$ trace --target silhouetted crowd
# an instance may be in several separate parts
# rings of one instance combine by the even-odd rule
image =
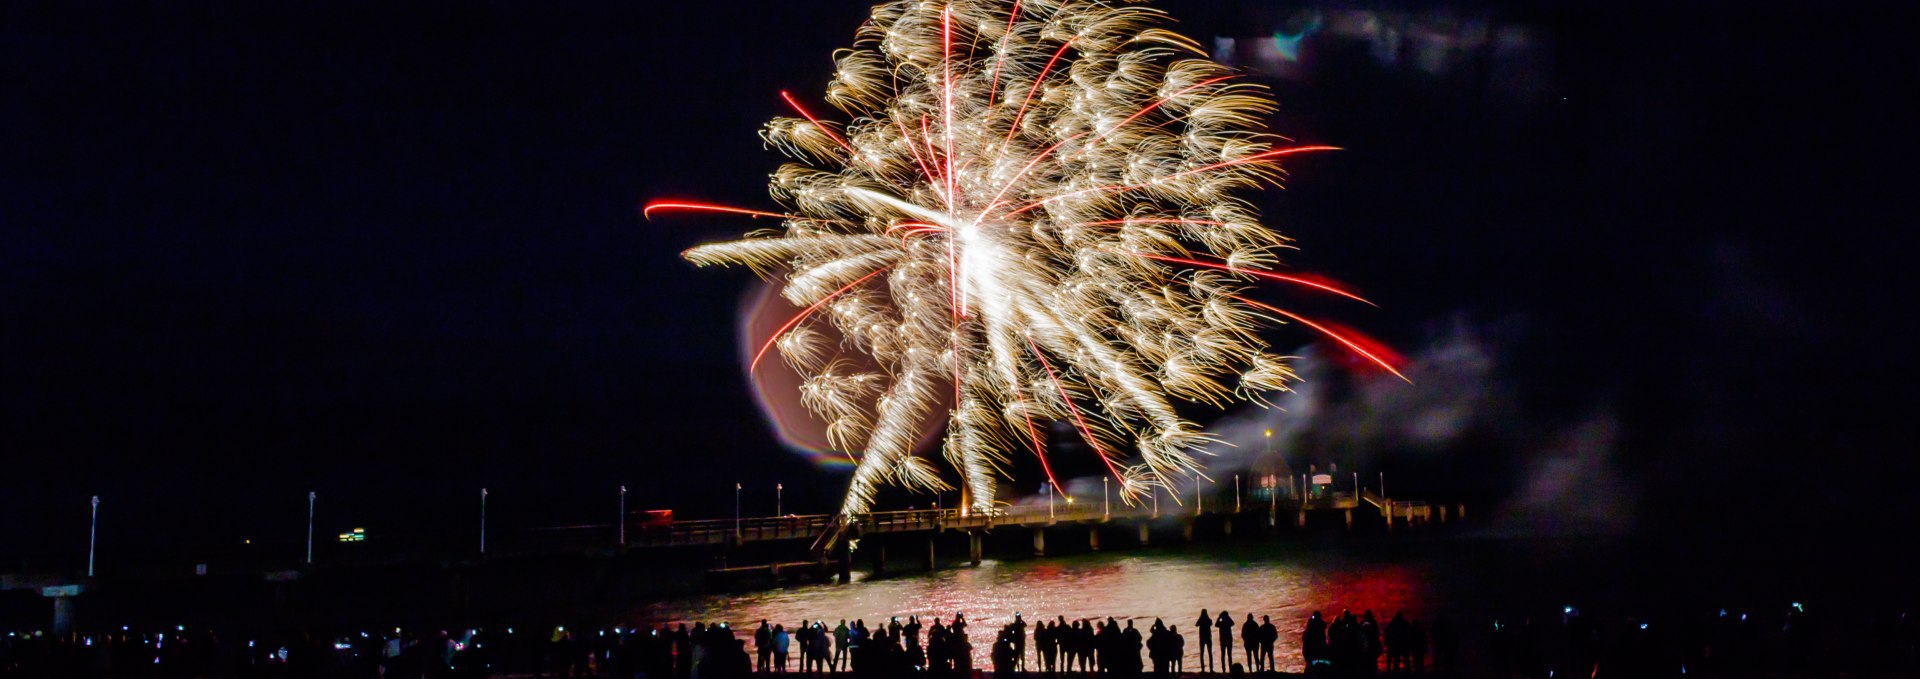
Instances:
[[[896,618],[870,626],[865,620],[803,621],[791,628],[764,620],[745,638],[725,622],[589,630],[501,628],[354,634],[326,639],[302,633],[276,637],[226,637],[207,630],[127,631],[83,634],[9,633],[0,642],[0,677],[292,677],[473,678],[498,676],[729,679],[760,673],[835,673],[875,679],[910,676],[932,679],[972,677],[974,648],[964,614],[945,619]],[[1468,636],[1440,614],[1429,622],[1397,612],[1382,625],[1372,611],[1310,614],[1299,629],[1301,659],[1309,676],[1362,677],[1381,673],[1521,677],[1825,676],[1838,673],[1900,675],[1916,666],[1916,621],[1906,613],[1846,619],[1830,629],[1796,603],[1780,618],[1729,611],[1678,619],[1595,617],[1568,605],[1556,615],[1497,618]],[[1019,613],[996,631],[987,655],[994,675],[1080,673],[1123,675],[1275,672],[1279,629],[1267,615],[1200,612],[1191,635],[1198,667],[1187,667],[1189,635],[1157,618],[1142,630],[1134,620],[1029,620]],[[1463,673],[1459,659],[1463,635],[1474,639],[1477,663]]]
[[[1429,628],[1417,618],[1410,619],[1397,612],[1383,629],[1370,609],[1357,616],[1345,610],[1331,622],[1326,621],[1318,610],[1311,614],[1302,631],[1301,649],[1309,674],[1329,674],[1345,676],[1369,675],[1378,671],[1384,658],[1386,672],[1427,672],[1428,652],[1432,650],[1433,670],[1447,673],[1454,669],[1459,639],[1444,615],[1437,617]]]

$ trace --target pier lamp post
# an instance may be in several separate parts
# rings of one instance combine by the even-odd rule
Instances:
[[[309,505],[309,515],[307,524],[306,547],[306,552],[305,563],[310,566],[313,564],[313,536],[315,512],[315,505],[317,496],[316,492],[310,491],[308,495]]]
[[[97,529],[98,507],[100,500],[98,496],[91,496],[91,512],[92,516],[90,526],[88,567],[87,574],[89,578],[93,577],[97,542]]]
[[[776,517],[780,517],[784,516],[783,507],[783,483],[776,483]]]
[[[618,542],[620,546],[626,546],[626,533],[627,515],[625,510],[627,491],[627,487],[622,484],[619,488],[619,517]]]
[[[1235,494],[1234,499],[1235,513],[1238,514],[1241,510],[1241,499],[1242,495],[1241,484],[1241,475],[1236,473],[1234,477],[1235,483]]]
[[[1055,517],[1055,505],[1053,487],[1049,485],[1043,488],[1047,496],[1049,515],[1049,520],[1052,521]]]
[[[1103,518],[1110,518],[1110,496],[1108,478],[1102,476],[1103,494]]]
[[[1384,484],[1384,471],[1379,472],[1379,492],[1383,499],[1387,497],[1387,495]]]
[[[1195,481],[1196,507],[1195,514],[1197,516],[1203,513],[1203,488],[1204,480],[1196,476]]]
[[[488,491],[485,487],[480,490],[480,531],[479,552],[483,557],[486,553],[486,514]]]
[[[734,527],[733,531],[736,539],[740,537],[741,511],[741,500],[742,484],[736,482],[736,489]]]

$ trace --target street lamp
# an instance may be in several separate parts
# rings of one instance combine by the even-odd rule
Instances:
[[[734,533],[737,540],[740,534],[741,512],[740,508],[741,502],[742,483],[736,482],[736,489],[734,527]]]
[[[479,552],[483,557],[486,553],[486,514],[488,491],[486,488],[482,488],[480,494],[480,533]]]
[[[1272,439],[1273,431],[1269,428],[1264,430],[1264,436],[1266,455],[1269,464],[1273,464],[1276,471],[1282,466],[1273,456]],[[1267,477],[1271,480],[1270,495],[1277,496],[1277,473]],[[1273,503],[1277,509],[1277,499]]]
[[[626,503],[627,487],[622,484],[619,488],[619,520],[618,537],[619,545],[626,546],[626,532],[627,514],[625,510]]]
[[[1047,497],[1049,516],[1051,522],[1055,517],[1055,507],[1053,487],[1050,485],[1043,487]]]
[[[94,570],[97,541],[97,529],[98,507],[100,500],[98,496],[92,496],[91,501],[91,508],[92,516],[90,528],[88,568],[87,573],[89,578],[94,577]]]
[[[1241,475],[1236,473],[1234,477],[1235,483],[1235,494],[1234,498],[1235,512],[1237,515],[1241,510]]]
[[[784,516],[783,507],[783,483],[776,483],[776,517],[780,517]]]
[[[305,563],[310,566],[313,562],[313,539],[315,508],[315,504],[317,496],[316,492],[309,491],[309,513],[307,529],[307,539]]]

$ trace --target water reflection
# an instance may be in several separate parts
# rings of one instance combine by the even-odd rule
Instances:
[[[949,621],[955,612],[966,614],[977,667],[988,667],[993,633],[1020,611],[1028,621],[1098,619],[1134,620],[1143,629],[1159,616],[1188,636],[1186,666],[1197,667],[1198,649],[1192,625],[1200,609],[1229,612],[1235,617],[1270,615],[1281,633],[1274,649],[1280,670],[1302,671],[1299,630],[1310,612],[1372,609],[1383,622],[1397,610],[1429,620],[1439,605],[1428,566],[1412,563],[1382,563],[1317,552],[1308,547],[1238,549],[1224,547],[1194,551],[1107,553],[1041,560],[986,561],[976,568],[962,568],[890,578],[861,580],[850,586],[812,585],[767,592],[697,597],[649,605],[633,614],[637,623],[726,621],[746,637],[761,618],[791,626],[803,620],[825,619],[830,627],[842,619],[864,618],[870,625],[917,614],[928,625],[934,617]]]

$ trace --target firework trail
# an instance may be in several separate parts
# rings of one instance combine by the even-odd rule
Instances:
[[[1066,0],[913,0],[877,6],[850,49],[839,50],[825,101],[851,122],[832,122],[783,91],[795,115],[767,123],[762,138],[794,159],[773,173],[769,191],[788,210],[771,212],[685,202],[655,202],[644,210],[708,211],[779,220],[779,228],[689,250],[683,256],[699,265],[745,265],[783,285],[782,296],[804,309],[770,339],[753,364],[771,350],[803,374],[802,403],[826,421],[833,445],[861,452],[841,513],[864,513],[884,483],[931,491],[948,488],[936,466],[912,450],[919,424],[951,396],[944,450],[971,510],[989,511],[1009,451],[1032,451],[1052,476],[1036,421],[1070,421],[1111,472],[1129,503],[1200,469],[1192,452],[1208,438],[1174,408],[1176,400],[1218,405],[1285,388],[1296,376],[1256,333],[1278,314],[1332,335],[1328,328],[1244,297],[1250,284],[1263,279],[1299,285],[1305,291],[1353,296],[1322,281],[1272,272],[1286,239],[1261,224],[1252,206],[1231,194],[1280,179],[1279,159],[1331,147],[1295,145],[1258,129],[1273,105],[1257,86],[1236,81],[1193,41],[1162,28],[1156,9]]]

